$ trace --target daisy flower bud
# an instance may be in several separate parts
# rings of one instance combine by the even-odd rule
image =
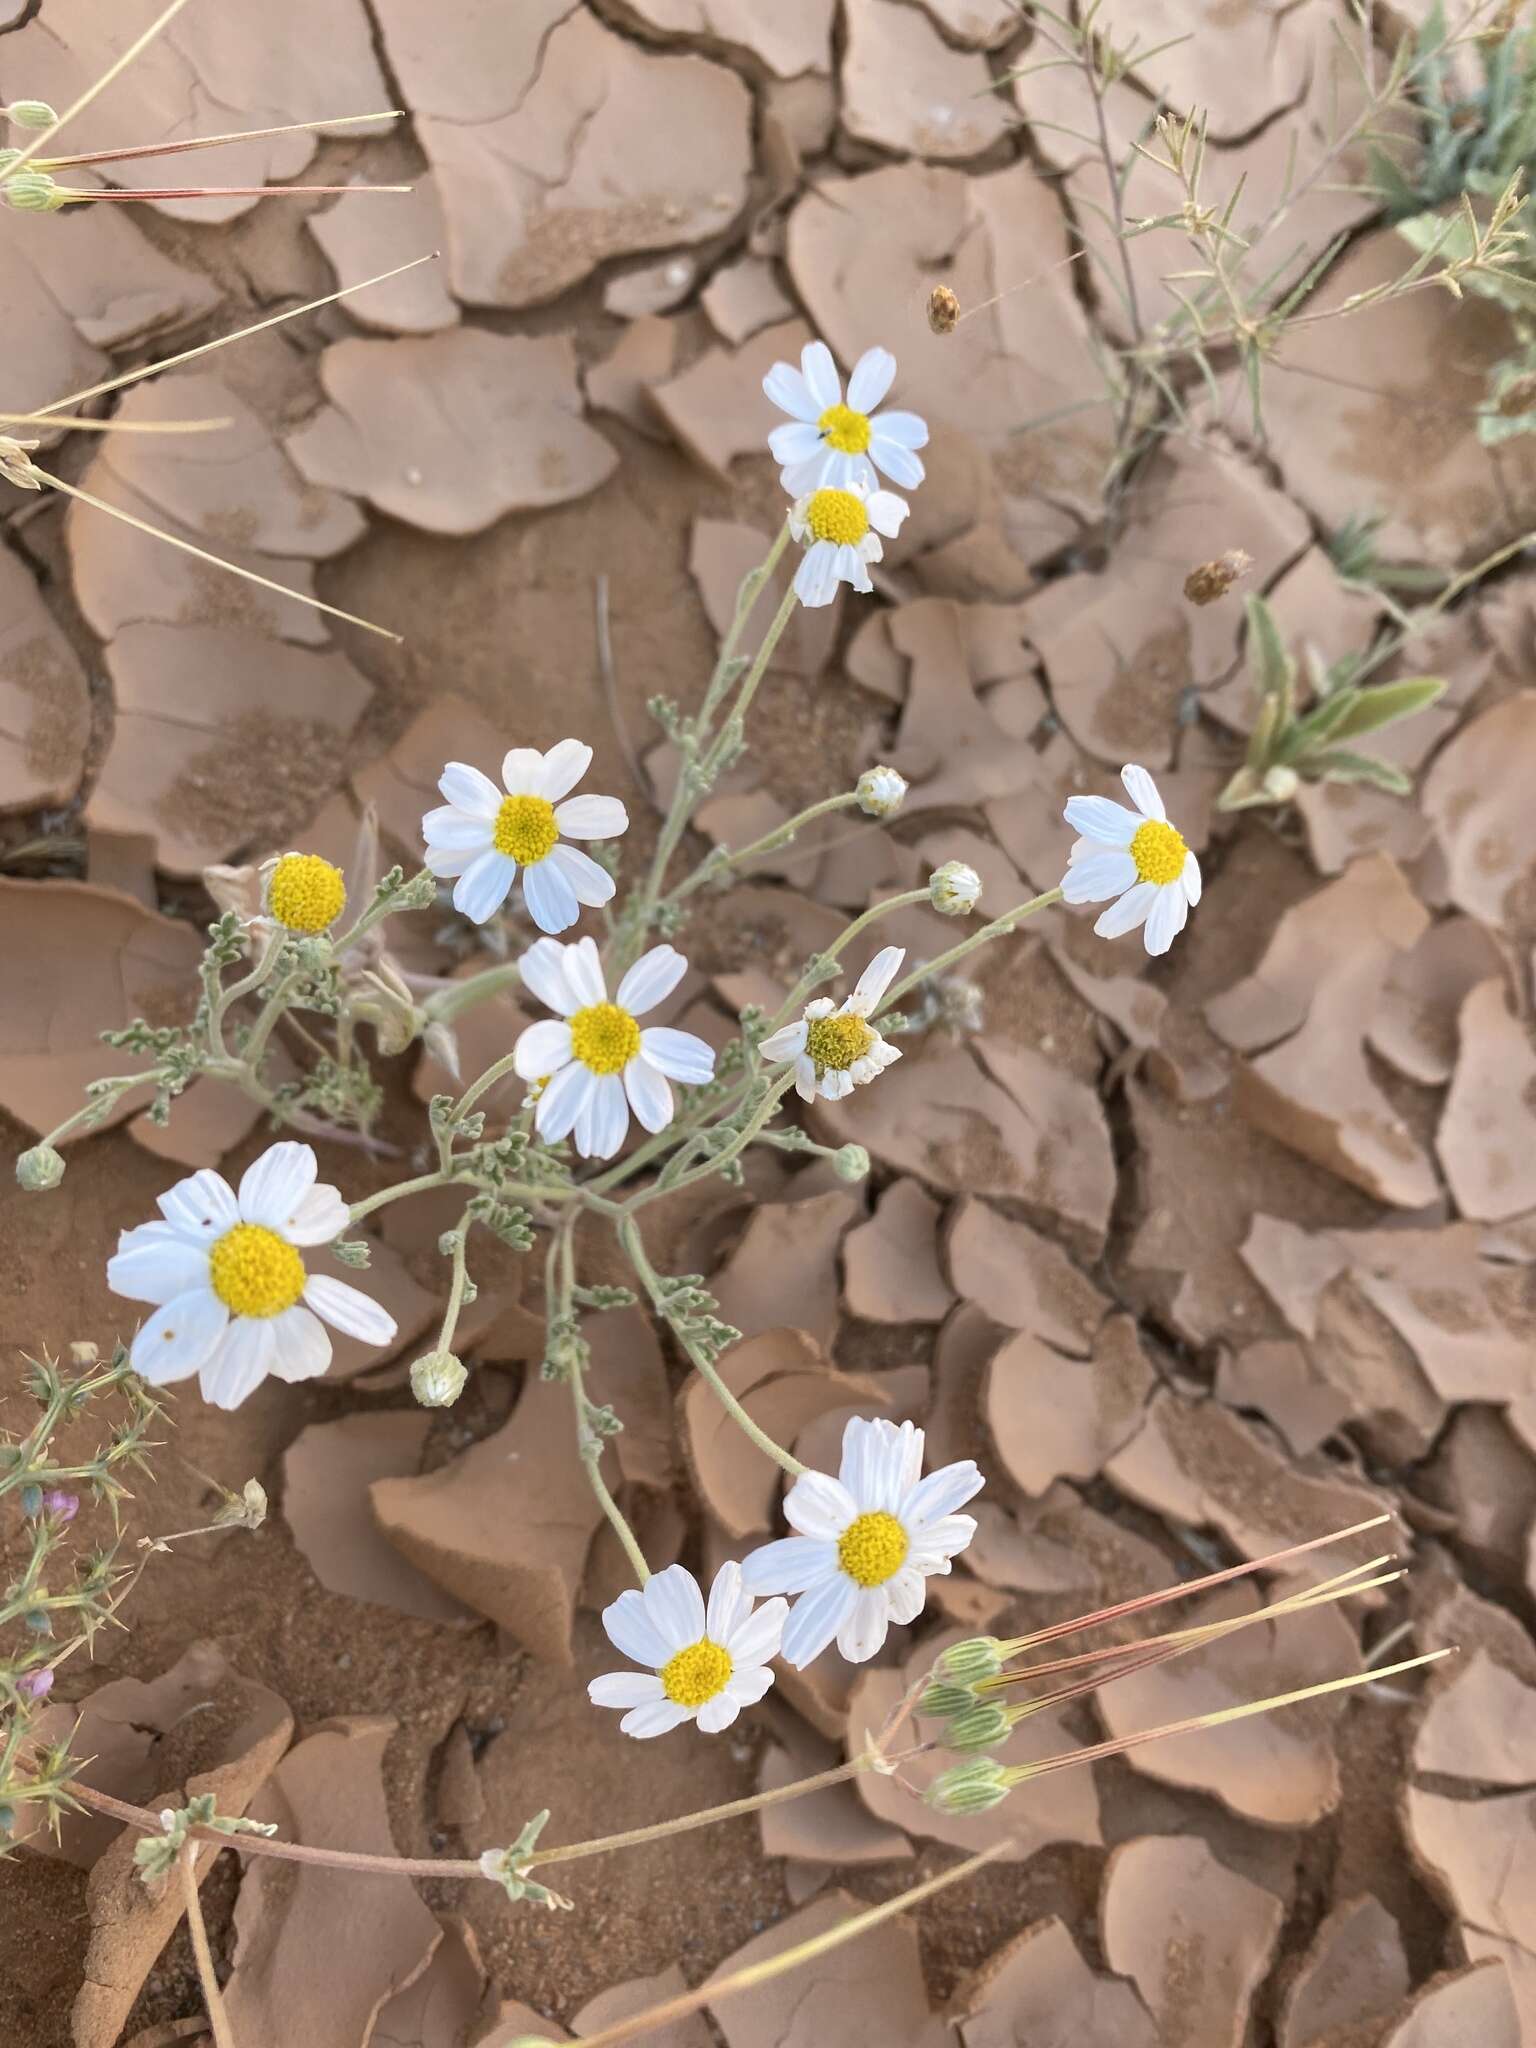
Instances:
[[[856,1183],[868,1177],[871,1163],[867,1149],[855,1144],[846,1144],[833,1155],[833,1168],[840,1180],[851,1183]]]
[[[951,916],[968,915],[980,901],[982,890],[981,878],[973,867],[959,861],[950,861],[941,865],[931,876],[929,886],[930,900],[934,908],[942,914]]]
[[[859,806],[867,815],[883,818],[895,814],[900,808],[908,791],[908,781],[891,766],[880,764],[865,771],[860,777],[856,787]]]
[[[989,1757],[955,1766],[935,1779],[926,1791],[926,1803],[941,1813],[962,1816],[984,1813],[1002,1802],[1010,1790],[1003,1765]]]
[[[16,1161],[16,1177],[23,1190],[36,1192],[53,1190],[60,1184],[65,1174],[65,1161],[57,1151],[48,1145],[39,1145],[22,1153]]]
[[[55,125],[58,118],[54,108],[44,101],[23,99],[15,102],[4,109],[5,118],[16,125],[28,129],[45,130]]]
[[[410,1368],[410,1382],[413,1394],[420,1405],[430,1408],[447,1408],[455,1403],[467,1380],[467,1370],[452,1352],[436,1351],[419,1357]]]

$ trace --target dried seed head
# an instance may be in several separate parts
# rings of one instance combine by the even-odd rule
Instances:
[[[931,330],[938,335],[947,335],[955,330],[961,317],[961,308],[957,295],[949,286],[937,285],[931,290],[927,304],[927,316]]]
[[[1213,560],[1200,565],[1189,573],[1183,587],[1186,600],[1198,606],[1205,606],[1217,601],[1242,577],[1253,568],[1253,559],[1243,549],[1234,549]]]

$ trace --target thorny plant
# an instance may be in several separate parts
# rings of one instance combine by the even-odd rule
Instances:
[[[651,704],[680,764],[653,856],[620,902],[612,843],[629,823],[616,799],[571,794],[592,756],[580,741],[507,752],[499,785],[470,763],[445,765],[442,806],[423,818],[424,868],[381,873],[369,821],[350,877],[312,853],[285,853],[256,874],[209,877],[225,908],[210,930],[192,1022],[108,1033],[139,1064],[91,1085],[85,1105],[17,1162],[23,1187],[57,1188],[66,1168],[59,1146],[145,1089],[158,1122],[195,1077],[239,1087],[283,1127],[368,1141],[381,1098],[363,1034],[386,1056],[423,1041],[456,1072],[456,1019],[516,978],[553,1013],[466,1085],[431,1101],[427,1168],[350,1204],[318,1178],[309,1145],[271,1145],[234,1188],[206,1170],[166,1191],[159,1220],[124,1232],[108,1272],[116,1292],[154,1311],[106,1368],[88,1350],[31,1368],[42,1420],[0,1445],[0,1490],[21,1516],[20,1569],[0,1612],[21,1634],[0,1665],[0,1785],[8,1828],[84,1806],[137,1828],[145,1883],[180,1881],[217,2048],[232,2040],[198,1905],[198,1855],[206,1846],[374,1873],[490,1880],[517,1903],[569,1906],[542,1878],[553,1864],[621,1850],[877,1770],[949,1814],[986,1812],[1036,1776],[1421,1667],[1441,1652],[1019,1765],[991,1756],[1021,1719],[1263,1623],[1375,1590],[1399,1576],[1384,1554],[1238,1617],[1039,1660],[1041,1648],[1248,1573],[1278,1569],[1373,1522],[1010,1641],[980,1638],[947,1649],[847,1763],[798,1784],[597,1841],[540,1848],[547,1813],[473,1860],[378,1857],[283,1842],[202,1800],[155,1815],[80,1783],[67,1747],[32,1735],[55,1666],[112,1618],[161,1538],[131,1567],[113,1546],[55,1575],[82,1487],[115,1510],[160,1409],[146,1387],[197,1376],[208,1399],[234,1407],[267,1375],[312,1378],[330,1363],[329,1324],[378,1345],[396,1333],[365,1291],[308,1270],[302,1252],[329,1243],[347,1267],[366,1270],[370,1246],[354,1227],[392,1201],[453,1189],[463,1207],[439,1246],[448,1268],[443,1320],[410,1380],[425,1406],[451,1405],[466,1381],[455,1333],[474,1292],[472,1248],[486,1235],[527,1253],[543,1238],[547,1378],[567,1384],[582,1465],[637,1579],[602,1617],[615,1646],[642,1668],[593,1681],[594,1701],[623,1710],[625,1732],[650,1737],[687,1721],[715,1733],[769,1688],[775,1654],[803,1667],[830,1645],[860,1663],[923,1609],[926,1577],[946,1572],[977,1526],[957,1511],[983,1483],[968,1459],[922,1476],[923,1434],[910,1423],[850,1422],[838,1478],[808,1469],[742,1407],[718,1365],[737,1337],[698,1276],[660,1273],[646,1248],[646,1209],[669,1194],[712,1179],[737,1184],[751,1144],[828,1158],[844,1179],[868,1173],[867,1154],[780,1118],[791,1087],[805,1104],[840,1103],[899,1059],[898,1031],[963,1015],[970,993],[952,970],[1059,902],[1108,902],[1095,928],[1108,939],[1141,929],[1149,952],[1165,953],[1200,897],[1200,869],[1143,768],[1123,770],[1133,810],[1095,795],[1067,803],[1076,837],[1060,885],[1007,910],[905,976],[899,948],[878,950],[840,1006],[820,994],[881,919],[916,902],[965,917],[981,897],[976,871],[950,860],[921,887],[873,905],[807,962],[775,1015],[750,1007],[721,1053],[687,1031],[637,1021],[674,991],[688,964],[674,946],[694,903],[833,810],[892,816],[906,784],[882,765],[744,848],[720,848],[676,872],[697,806],[745,751],[748,715],[795,609],[861,590],[908,508],[882,481],[920,485],[927,426],[912,413],[877,411],[897,368],[884,349],[866,352],[844,391],[829,351],[816,342],[765,378],[765,392],[790,418],[769,437],[792,505],[766,559],[743,581],[733,621],[699,705]],[[587,1394],[585,1318],[643,1298],[734,1422],[792,1480],[784,1510],[796,1533],[721,1569],[707,1598],[681,1565],[654,1574],[601,1469],[622,1418]],[[1162,165],[1185,195],[1177,216],[1129,224],[1116,175],[1117,234],[1176,223],[1209,258],[1209,270],[1170,321],[1146,329],[1126,270],[1135,341],[1122,360],[1120,449],[1128,456],[1180,410],[1171,367],[1234,350],[1251,377],[1320,267],[1273,305],[1230,256],[1231,222],[1199,201],[1203,129],[1161,121]],[[462,914],[484,926],[518,884],[540,938],[519,959],[450,988],[407,974],[387,950],[390,920],[434,907],[444,880]],[[1273,801],[1275,772],[1318,769],[1320,713],[1333,743],[1375,723],[1358,675],[1324,678],[1317,710],[1294,718],[1293,674],[1260,607],[1254,632],[1271,732],[1252,771]],[[967,1876],[1008,1840],[777,1958],[592,2036],[613,2044],[777,1974]],[[24,208],[86,203],[52,175],[87,158],[42,157],[42,148],[187,1],[177,0],[63,118],[23,102],[10,113],[36,137],[0,165],[0,190]],[[1519,204],[1512,192],[1464,255],[1439,243],[1391,292],[1497,269]],[[61,1463],[53,1448],[61,1422],[109,1395],[128,1417],[90,1458]],[[611,1230],[636,1288],[584,1285],[576,1266],[577,1227]],[[1051,15],[1089,77],[1096,104],[1125,61],[1095,32],[1092,6],[1079,27]],[[804,553],[753,653],[748,627],[792,542]],[[312,1056],[298,1081],[273,1075],[273,1037],[284,1025]],[[13,439],[3,449],[11,481],[68,490]],[[87,424],[62,411],[130,382],[132,372],[14,423]],[[520,1110],[492,1118],[485,1098],[514,1074],[527,1088]],[[586,908],[602,913],[603,941],[557,942]],[[220,1511],[213,1526],[260,1519],[255,1487]],[[905,1767],[949,1759],[923,1789]],[[625,1152],[631,1112],[646,1135]],[[1395,65],[1383,109],[1409,73]]]

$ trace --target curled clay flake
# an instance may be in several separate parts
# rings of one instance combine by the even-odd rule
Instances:
[[[958,1988],[953,2002],[961,2014],[959,2033],[965,2048],[1089,2048],[1156,2048],[1158,2034],[1151,2017],[1130,1985],[1090,1969],[1064,1923],[1052,1917],[1025,1928]]]
[[[1030,1496],[1044,1495],[1058,1478],[1093,1479],[1139,1428],[1145,1405],[1158,1380],[1141,1349],[1132,1317],[1115,1315],[1095,1335],[1091,1360],[1070,1359],[1026,1330],[1003,1345],[989,1364],[983,1390],[982,1416],[1000,1458],[1015,1482]]]
[[[1520,1786],[1536,1782],[1536,1691],[1479,1648],[1452,1672],[1448,1682],[1435,1690],[1423,1715],[1413,1746],[1414,1770],[1485,1784]]]
[[[1425,779],[1419,801],[1433,824],[1445,863],[1450,900],[1495,932],[1529,913],[1522,901],[1536,863],[1531,841],[1528,796],[1536,766],[1536,690],[1524,690],[1489,709],[1463,727],[1442,750]]]
[[[1407,2014],[1381,2038],[1381,2048],[1457,2048],[1474,2041],[1481,2048],[1517,2048],[1529,2037],[1523,2032],[1512,1974],[1497,1959],[1476,1960],[1470,1968],[1434,1979],[1414,1996]]]
[[[941,1269],[938,1254],[938,1228],[943,1212],[916,1180],[901,1177],[881,1194],[872,1217],[849,1232],[843,1243],[844,1301],[849,1312],[866,1320],[893,1324],[942,1322],[957,1299]]]
[[[955,49],[916,7],[894,11],[881,0],[844,0],[845,44],[841,75],[843,124],[856,138],[901,155],[943,160],[963,160],[983,154],[1007,132],[1007,114],[982,55]]]
[[[1502,977],[1481,983],[1463,1001],[1458,1024],[1460,1051],[1436,1137],[1437,1152],[1461,1214],[1489,1222],[1509,1219],[1536,1208],[1536,1052],[1527,1026],[1510,1010]]]
[[[954,1211],[944,1244],[948,1268],[960,1297],[977,1303],[997,1324],[1031,1333],[1061,1351],[1085,1357],[1111,1304],[1055,1243],[976,1198],[965,1198]]]
[[[504,336],[462,327],[423,339],[341,341],[324,352],[319,371],[331,405],[287,439],[288,453],[310,482],[364,498],[383,512],[430,533],[464,536],[479,533],[509,513],[546,508],[591,493],[613,472],[619,458],[604,437],[585,424],[573,348],[567,335]]]
[[[74,650],[43,599],[34,577],[9,547],[0,549],[0,812],[23,811],[66,804],[79,788],[91,733],[91,706],[88,679]]]
[[[739,1245],[711,1284],[722,1319],[750,1338],[782,1325],[786,1308],[792,1309],[797,1326],[822,1345],[830,1348],[838,1320],[837,1262],[840,1240],[852,1223],[863,1218],[864,1200],[858,1189],[838,1189],[799,1201],[766,1204],[753,1210]],[[793,1300],[786,1300],[785,1281],[793,1274]]]
[[[1287,1989],[1276,2033],[1278,2048],[1311,2048],[1342,2030],[1384,2020],[1406,1997],[1411,1979],[1398,1920],[1373,1895],[1366,1895],[1337,1906],[1317,1929],[1298,1972]]]

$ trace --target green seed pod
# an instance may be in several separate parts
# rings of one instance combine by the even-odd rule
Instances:
[[[982,1749],[1005,1739],[1012,1725],[1007,1711],[994,1701],[975,1701],[968,1711],[951,1719],[945,1731],[944,1740],[946,1747],[956,1751]]]
[[[19,1185],[25,1190],[34,1192],[52,1190],[60,1184],[65,1174],[65,1161],[57,1151],[46,1145],[38,1145],[22,1153],[16,1161],[16,1175]]]
[[[917,1703],[917,1712],[924,1717],[948,1719],[967,1712],[977,1704],[974,1694],[966,1687],[940,1679],[929,1685]]]
[[[55,126],[58,118],[54,108],[44,101],[23,99],[12,103],[4,110],[6,118],[15,125],[28,129],[45,130]]]
[[[52,176],[46,173],[23,169],[7,180],[0,189],[9,205],[16,210],[45,212],[58,210],[67,204],[67,195]]]
[[[840,1180],[852,1183],[861,1181],[868,1177],[870,1170],[870,1158],[866,1149],[856,1144],[848,1144],[841,1147],[833,1156],[833,1168]]]
[[[973,1685],[976,1681],[998,1675],[1002,1669],[1002,1645],[996,1638],[979,1637],[966,1640],[952,1646],[944,1652],[939,1661],[939,1667],[946,1676],[964,1685]]]
[[[960,1816],[984,1813],[999,1804],[1007,1797],[1009,1789],[1004,1768],[996,1759],[985,1757],[953,1767],[939,1776],[929,1787],[925,1796],[928,1804],[939,1812]]]

